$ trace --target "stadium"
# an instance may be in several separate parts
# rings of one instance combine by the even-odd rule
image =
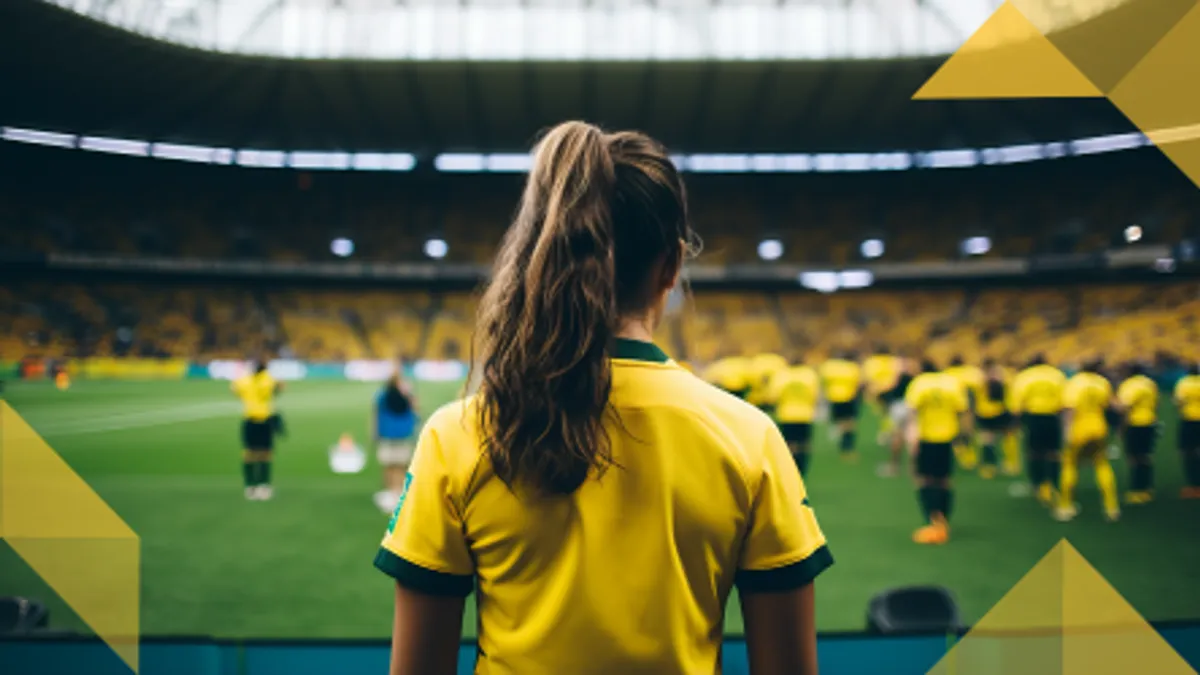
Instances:
[[[815,581],[817,653],[823,673],[1009,672],[1067,672],[1068,591],[1049,590],[1055,621],[1005,624],[1060,640],[1052,669],[1023,646],[959,668],[945,659],[1035,567],[1065,540],[1150,632],[1126,645],[1120,672],[1191,672],[1200,667],[1200,448],[1182,447],[1193,414],[1187,389],[1200,359],[1200,190],[1174,149],[1105,98],[976,96],[971,100],[914,100],[914,96],[995,13],[1016,5],[995,0],[738,0],[425,2],[410,0],[6,0],[0,7],[0,410],[0,670],[6,673],[126,673],[236,675],[383,672],[390,658],[394,584],[370,565],[404,498],[375,451],[382,394],[398,369],[419,428],[441,407],[475,391],[482,298],[545,132],[568,119],[645,132],[663,143],[686,185],[688,221],[703,241],[653,334],[655,346],[710,386],[741,394],[787,426],[775,374],[751,365],[766,356],[815,374],[803,484],[836,562]],[[67,580],[89,566],[98,584],[108,568],[88,555],[31,553],[38,537],[80,543],[110,536],[76,530],[42,535],[17,524],[55,519],[30,515],[17,451],[42,441],[137,537],[134,662],[108,638],[109,601]],[[1028,430],[986,441],[981,398],[1017,416],[1021,377],[1033,364],[1051,365],[1065,381],[1092,374],[1107,386],[1103,445],[1121,500],[1119,516],[1088,466],[1071,489],[1033,475]],[[913,483],[919,397],[888,398],[908,368],[947,379],[952,366],[975,368],[978,382],[963,381],[963,429],[955,434],[953,535],[920,543],[919,531],[938,525]],[[1200,9],[1193,0],[1087,1],[1035,24],[1057,45],[1107,44],[1145,23],[1144,50],[1109,54],[1129,70],[1163,35],[1200,35]],[[736,589],[724,612],[723,673],[748,673],[746,629]],[[264,479],[249,479],[259,446],[247,441],[243,419],[281,427]],[[475,672],[479,619],[474,595],[466,601],[458,673]],[[852,364],[856,412],[843,429],[830,362]],[[1134,376],[1151,380],[1150,422],[1136,421],[1122,391]],[[259,368],[282,388],[259,420],[249,388]],[[1137,455],[1125,430],[1153,426],[1146,454]],[[865,362],[882,354],[894,365],[878,387]],[[1178,87],[1194,81],[1195,63],[1176,58]],[[1200,109],[1186,109],[1171,125],[1200,124]],[[1149,654],[1168,645],[1174,660]]]

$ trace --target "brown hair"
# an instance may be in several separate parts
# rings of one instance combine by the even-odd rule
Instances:
[[[685,244],[692,241],[682,180],[662,146],[642,133],[627,132],[607,134],[584,122],[566,122],[550,130],[538,144],[520,206],[498,254],[490,284],[480,303],[476,332],[480,376],[478,419],[483,445],[497,476],[511,488],[518,482],[543,494],[570,494],[579,488],[593,470],[600,474],[613,463],[610,441],[602,425],[612,384],[608,352],[622,317],[648,309],[681,267]]]

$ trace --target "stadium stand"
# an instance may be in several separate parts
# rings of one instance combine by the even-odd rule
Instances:
[[[946,362],[957,355],[975,363],[988,356],[1019,364],[1041,352],[1057,363],[1074,363],[1098,354],[1116,362],[1161,353],[1192,361],[1200,359],[1200,335],[1195,317],[1200,314],[1200,286],[1193,281],[1148,285],[1075,286],[1029,289],[866,291],[823,294],[807,292],[759,293],[695,292],[679,314],[659,327],[658,341],[676,358],[704,363],[728,353],[783,352],[817,362],[842,349],[863,353],[877,345]],[[382,290],[361,291],[204,289],[189,286],[149,288],[122,284],[79,285],[38,282],[0,289],[0,358],[95,356],[168,356],[206,360],[263,355],[326,361],[404,356],[435,360],[468,358],[476,298],[464,292],[435,294]]]

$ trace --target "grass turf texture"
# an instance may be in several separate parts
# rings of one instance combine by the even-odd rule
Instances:
[[[376,465],[359,475],[332,475],[326,453],[343,431],[365,439],[368,404],[377,386],[371,384],[311,381],[292,383],[280,402],[290,432],[275,454],[275,500],[263,503],[243,501],[238,430],[240,408],[222,381],[148,382],[77,382],[65,393],[43,384],[9,384],[5,397],[140,535],[142,546],[142,627],[144,634],[213,636],[229,638],[383,638],[390,632],[392,586],[370,563],[388,520],[371,503],[380,481]],[[988,482],[960,472],[953,541],[945,547],[921,547],[909,541],[920,514],[908,479],[881,479],[873,473],[884,452],[874,446],[876,419],[867,411],[859,433],[860,463],[842,464],[825,428],[819,428],[808,488],[838,564],[817,580],[818,626],[823,631],[862,629],[868,600],[877,591],[900,585],[935,583],[952,588],[968,621],[976,621],[1065,535],[1146,618],[1159,620],[1200,617],[1197,571],[1200,567],[1200,502],[1179,502],[1180,464],[1174,444],[1174,416],[1168,412],[1167,429],[1157,453],[1159,499],[1151,505],[1127,508],[1119,524],[1104,523],[1089,470],[1084,469],[1078,496],[1084,513],[1072,524],[1058,524],[1031,500],[1008,497],[1009,478]],[[0,595],[30,595],[48,600],[56,628],[87,629],[8,547],[0,543]],[[427,411],[456,394],[455,384],[425,384],[417,391]],[[727,612],[727,632],[740,634],[743,622],[735,599]],[[470,602],[464,628],[468,636],[475,632],[474,604]],[[1122,485],[1127,479],[1124,462],[1116,462]]]

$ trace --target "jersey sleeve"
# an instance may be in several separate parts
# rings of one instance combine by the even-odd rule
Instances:
[[[464,597],[470,594],[474,586],[474,564],[467,545],[453,479],[446,465],[445,456],[436,431],[429,424],[419,438],[412,466],[406,477],[401,495],[375,561],[375,566],[407,588],[427,594]]]
[[[753,497],[746,535],[742,545],[736,582],[741,592],[779,592],[800,588],[808,584],[833,563],[824,535],[808,502],[805,487],[784,440],[773,424],[768,431],[760,479]]]
[[[970,387],[964,386],[954,388],[957,394],[954,398],[955,409],[959,414],[969,410],[972,396],[974,396],[974,392]]]
[[[905,394],[904,400],[905,404],[908,408],[915,409],[919,406],[921,394],[923,387],[915,378],[909,385]]]
[[[1116,399],[1119,404],[1127,408],[1132,407],[1136,404],[1138,397],[1138,393],[1134,385],[1131,381],[1126,381],[1119,386],[1116,393]]]
[[[1063,391],[1063,404],[1064,408],[1074,408],[1078,405],[1082,387],[1079,380],[1073,379],[1068,381]]]

